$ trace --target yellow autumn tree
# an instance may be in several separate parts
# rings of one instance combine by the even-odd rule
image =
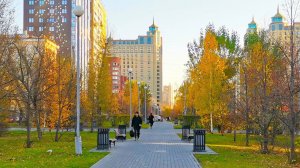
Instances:
[[[138,111],[138,86],[137,81],[133,80],[132,82],[131,80],[131,87],[132,103],[131,101],[132,105],[132,113],[135,113],[133,112]],[[130,108],[129,109],[130,105],[130,86],[129,79],[126,83],[124,94],[124,96],[123,100],[126,105],[127,108],[126,113],[127,114],[129,114]]]
[[[222,97],[226,91],[226,82],[227,78],[224,72],[226,68],[226,60],[218,55],[218,43],[215,35],[212,31],[208,30],[205,35],[203,49],[203,53],[201,58],[197,66],[191,73],[191,77],[194,82],[194,89],[196,98],[195,103],[196,109],[198,109],[198,113],[202,116],[207,118],[209,116],[210,126],[211,132],[214,126],[212,120],[227,108],[224,109],[224,105],[222,101]],[[205,123],[206,126],[209,123]]]

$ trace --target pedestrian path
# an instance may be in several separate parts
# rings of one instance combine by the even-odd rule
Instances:
[[[132,140],[128,140],[123,142],[117,142],[115,147],[112,147],[110,154],[92,166],[92,168],[199,168],[201,167],[196,160],[193,155],[192,151],[193,147],[193,143],[182,142],[174,130],[172,125],[166,122],[155,122],[153,128],[154,129],[145,129],[141,130],[141,138],[137,141]]]

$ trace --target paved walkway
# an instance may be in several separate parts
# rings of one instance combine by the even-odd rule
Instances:
[[[115,147],[112,147],[111,153],[107,156],[92,166],[92,168],[199,168],[201,167],[196,160],[193,155],[192,151],[193,145],[190,143],[182,142],[174,130],[172,125],[166,122],[161,123],[157,122],[154,125],[153,129],[145,129],[141,130],[141,136],[140,140],[136,141],[132,140],[128,140],[123,142],[117,142]]]

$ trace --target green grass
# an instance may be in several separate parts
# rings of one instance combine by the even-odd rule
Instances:
[[[0,137],[0,167],[20,167],[24,168],[29,167],[80,167],[89,167],[95,163],[108,154],[107,152],[103,153],[90,153],[89,150],[96,147],[96,138],[97,133],[83,132],[81,134],[82,139],[83,143],[83,153],[80,157],[75,155],[74,140],[74,133],[70,132],[64,133],[59,142],[54,142],[54,132],[50,133],[44,133],[42,141],[37,141],[37,132],[32,132],[32,136],[33,144],[32,148],[25,148],[26,132],[24,131],[13,131],[7,133],[4,137]],[[49,148],[53,150],[52,154],[46,153]],[[111,136],[114,136],[112,132]]]
[[[288,168],[293,166],[287,163],[287,156],[284,150],[283,146],[287,141],[287,137],[283,136],[279,136],[277,139],[278,145],[274,147],[270,154],[261,154],[259,151],[259,146],[258,139],[255,135],[250,137],[250,146],[245,148],[245,135],[241,134],[237,134],[237,141],[235,144],[233,141],[233,134],[226,134],[223,136],[219,134],[207,134],[206,136],[207,144],[211,149],[218,153],[217,155],[203,155],[195,154],[195,156],[200,163],[204,168],[220,168],[218,167],[227,168],[241,168],[239,167],[248,168],[267,168],[271,167],[276,168]]]
[[[176,129],[182,129],[182,125],[174,125],[173,128]]]
[[[150,128],[150,125],[146,123],[143,123],[141,128],[143,129],[147,129]]]

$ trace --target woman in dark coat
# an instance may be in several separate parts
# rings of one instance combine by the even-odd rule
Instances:
[[[151,130],[154,122],[154,117],[152,113],[151,113],[149,117],[148,118],[150,124]]]
[[[135,115],[132,120],[132,125],[130,126],[132,126],[134,130],[134,134],[135,140],[139,139],[140,135],[140,131],[142,123],[142,118],[140,117],[138,112],[136,112]]]

